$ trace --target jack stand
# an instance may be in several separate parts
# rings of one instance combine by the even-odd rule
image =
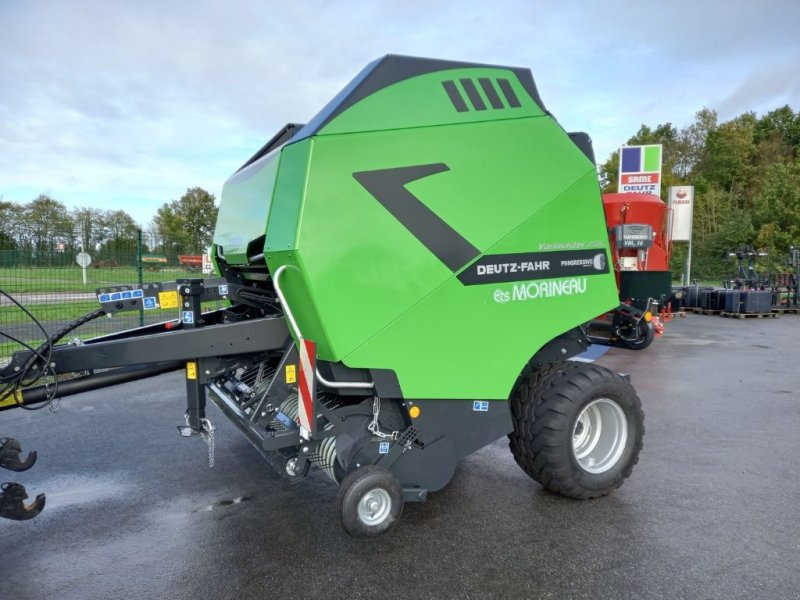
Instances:
[[[206,443],[208,447],[208,460],[209,468],[213,468],[215,463],[215,433],[216,427],[212,424],[210,420],[206,418],[202,418],[200,422],[201,427],[198,431],[189,425],[189,415],[187,411],[186,419],[188,424],[181,426],[177,426],[178,430],[181,437],[190,437],[194,435],[200,435]]]

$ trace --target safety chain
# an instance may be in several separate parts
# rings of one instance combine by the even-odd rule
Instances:
[[[215,464],[215,440],[214,433],[216,429],[208,418],[200,419],[201,429],[199,433],[206,443],[208,447],[208,458],[209,468],[213,468]],[[188,413],[185,413],[185,419],[186,427],[190,428],[190,422]]]
[[[373,403],[373,418],[368,427],[368,431],[377,437],[384,439],[389,439],[396,440],[399,436],[400,431],[394,431],[390,434],[386,434],[380,431],[378,422],[380,411],[380,398],[375,395]]]
[[[51,398],[49,403],[48,408],[51,413],[56,413],[61,407],[61,397],[51,397],[50,383],[46,383],[45,386],[46,393],[46,397]],[[57,375],[53,374],[54,380],[57,379]],[[57,380],[54,384],[57,384]]]

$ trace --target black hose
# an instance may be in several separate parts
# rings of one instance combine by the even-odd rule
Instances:
[[[19,370],[10,375],[5,375],[0,380],[5,383],[0,390],[0,400],[12,395],[16,400],[16,406],[30,410],[36,410],[49,406],[59,393],[59,383],[57,375],[50,365],[53,345],[73,330],[105,314],[105,310],[100,308],[81,316],[68,323],[58,330],[53,335],[49,335],[41,323],[31,312],[5,291],[0,288],[0,294],[6,297],[26,314],[43,333],[45,340],[39,347],[35,349],[9,334],[2,333],[3,336],[19,343],[32,353]],[[49,371],[53,378],[52,387],[48,384],[38,387],[45,392],[44,405],[34,408],[27,407],[24,403],[19,400],[21,389],[32,386],[44,377]],[[41,367],[31,380],[27,377],[39,360]]]
[[[112,369],[97,373],[60,382],[58,390],[59,397],[67,396],[150,377],[164,373],[181,369],[185,363],[180,362],[168,362],[149,365],[139,365]],[[0,406],[0,411],[20,406],[24,407],[50,401],[51,395],[47,385],[23,389],[19,392],[16,405]]]

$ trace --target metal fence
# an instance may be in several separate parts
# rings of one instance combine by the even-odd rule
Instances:
[[[95,260],[85,270],[76,263],[76,253],[52,253],[45,259],[29,251],[8,250],[0,252],[0,290],[9,294],[30,312],[40,324],[41,329],[33,319],[4,295],[0,295],[0,364],[6,362],[13,352],[23,348],[22,343],[34,346],[45,340],[42,328],[50,335],[67,323],[99,307],[96,289],[118,285],[173,281],[180,278],[202,277],[200,256],[152,255],[135,253],[123,253]],[[177,318],[177,308],[119,313],[112,317],[100,317],[69,334],[69,339],[94,337],[148,324]]]

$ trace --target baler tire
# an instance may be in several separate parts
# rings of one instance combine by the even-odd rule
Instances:
[[[341,482],[337,496],[336,508],[340,523],[347,533],[356,538],[365,539],[373,539],[385,533],[394,526],[401,516],[404,502],[401,484],[388,469],[372,465],[368,465],[349,473]],[[375,522],[369,522],[369,516],[362,516],[369,511],[366,503],[371,499],[380,506],[375,515]],[[382,504],[388,501],[388,505]]]
[[[569,361],[548,365],[533,371],[519,383],[511,399],[514,430],[509,436],[511,450],[517,463],[532,478],[550,491],[572,498],[589,499],[605,496],[621,485],[630,475],[639,457],[644,435],[644,416],[640,401],[634,389],[622,376],[596,364]],[[585,421],[578,425],[578,420],[591,412],[618,419],[621,441],[612,439],[612,445],[597,469],[587,465],[585,455],[579,459],[574,444],[580,442]]]
[[[639,334],[636,339],[630,340],[619,337],[616,345],[619,347],[631,350],[643,350],[651,345],[655,337],[655,329],[652,323],[641,320],[637,325],[637,333]]]

